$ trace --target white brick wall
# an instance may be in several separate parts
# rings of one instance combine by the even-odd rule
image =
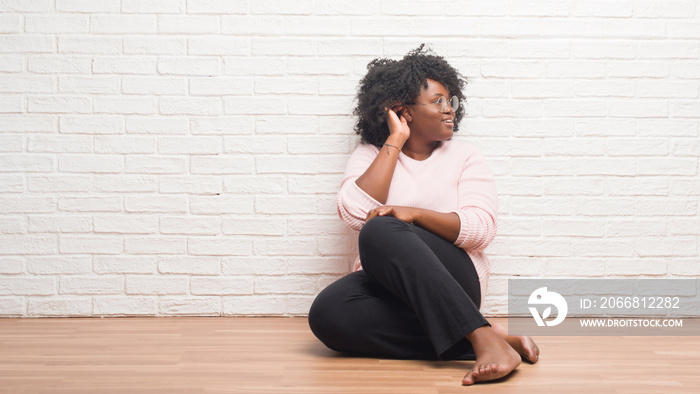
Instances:
[[[484,312],[489,315],[506,313],[506,279],[513,276],[592,277],[700,277],[700,0],[389,1],[267,0],[0,0],[0,316],[239,315],[305,315],[315,294],[347,271],[356,251],[355,237],[335,215],[334,198],[346,161],[357,142],[351,114],[355,89],[368,61],[377,56],[398,57],[425,41],[469,77],[467,114],[457,138],[480,146],[496,175],[500,202],[499,236],[489,248],[493,274]]]

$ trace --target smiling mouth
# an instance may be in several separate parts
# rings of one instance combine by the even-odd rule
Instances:
[[[446,120],[442,120],[442,123],[453,126],[453,119],[444,119]]]

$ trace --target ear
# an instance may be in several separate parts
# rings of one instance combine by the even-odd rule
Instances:
[[[403,108],[402,115],[406,120],[408,123],[412,122],[412,111],[410,106],[406,105]]]

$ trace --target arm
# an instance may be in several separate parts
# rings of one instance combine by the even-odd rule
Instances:
[[[369,211],[366,221],[376,216],[392,216],[409,223],[411,223],[423,228],[439,236],[444,239],[454,243],[458,238],[460,230],[460,219],[457,213],[453,212],[445,213],[427,209],[401,206],[383,206]]]

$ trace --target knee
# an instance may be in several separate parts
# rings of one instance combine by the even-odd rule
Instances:
[[[376,216],[364,224],[359,234],[359,239],[358,239],[360,246],[368,246],[374,243],[386,244],[392,235],[398,231],[404,230],[408,228],[409,224],[399,219],[388,216]]]
[[[336,312],[338,308],[333,307],[327,294],[321,292],[315,299],[310,308],[308,316],[308,324],[313,334],[325,345],[330,348],[335,350],[334,339],[337,335],[338,327],[337,328],[339,317]]]

